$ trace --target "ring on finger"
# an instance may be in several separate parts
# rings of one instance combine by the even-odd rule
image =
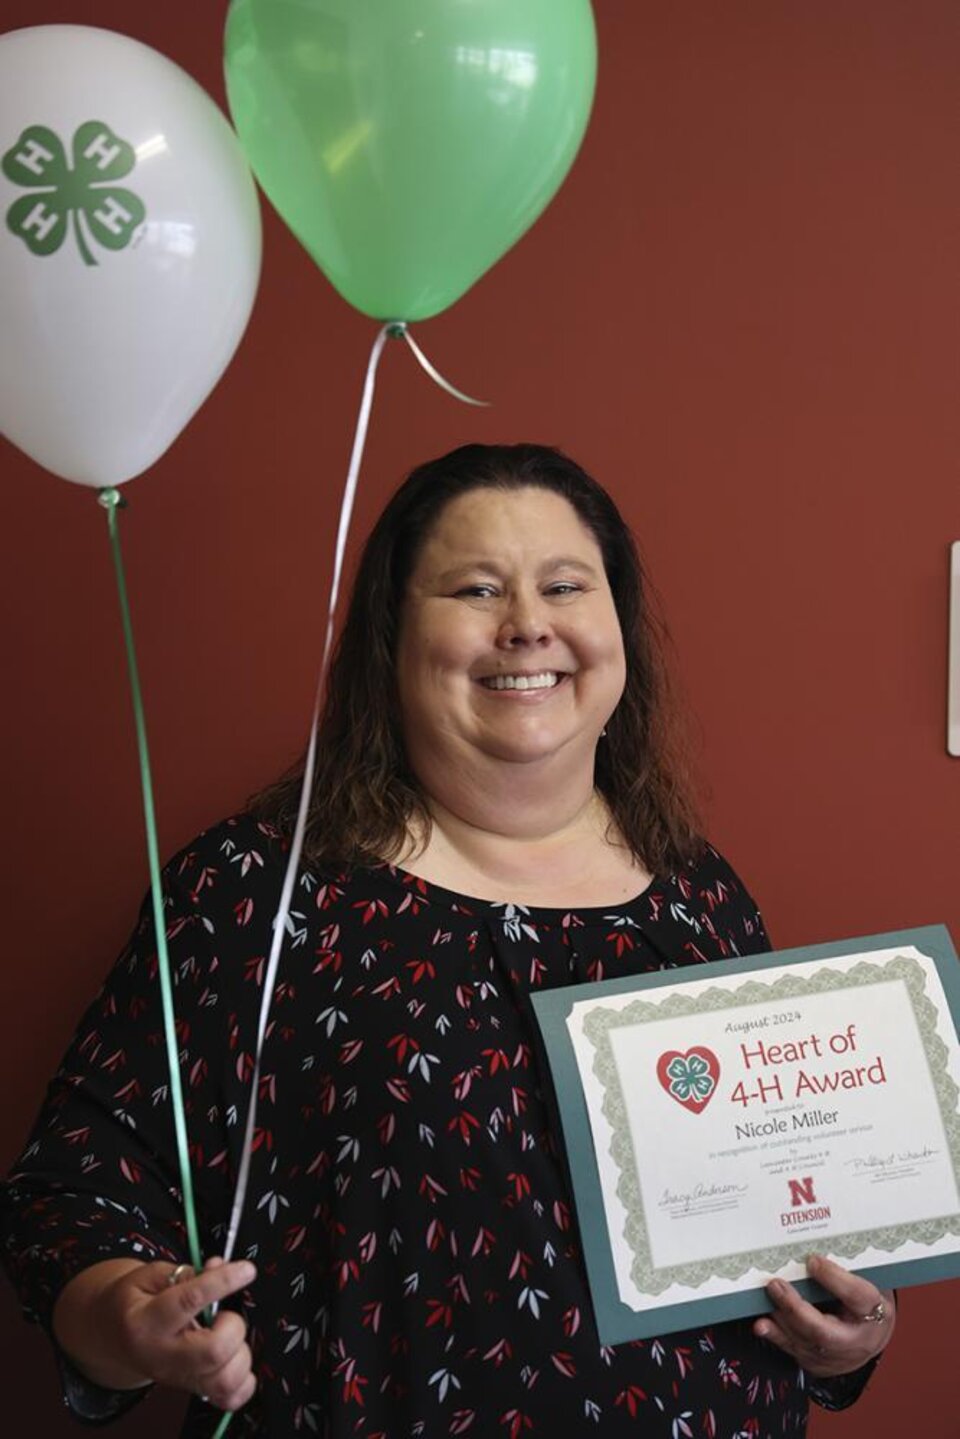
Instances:
[[[869,1312],[861,1316],[861,1322],[870,1322],[880,1324],[884,1322],[886,1318],[886,1308],[884,1302],[880,1299]]]
[[[168,1276],[166,1284],[170,1287],[177,1285],[180,1281],[181,1277],[186,1273],[194,1274],[193,1266],[186,1263],[179,1263]]]

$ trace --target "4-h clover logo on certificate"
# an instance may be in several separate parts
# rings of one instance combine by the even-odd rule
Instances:
[[[6,214],[6,228],[23,240],[33,254],[46,257],[59,249],[66,238],[69,217],[73,217],[73,233],[80,253],[87,266],[99,263],[90,249],[93,241],[109,250],[124,249],[145,217],[145,206],[135,193],[114,183],[133,171],[137,158],[132,146],[99,121],[87,121],[78,127],[72,139],[72,168],[68,165],[64,145],[51,129],[37,124],[24,130],[16,144],[4,153],[1,167],[6,178],[32,192],[14,201]]]
[[[674,1050],[664,1052],[657,1062],[657,1074],[661,1085],[678,1104],[692,1112],[701,1113],[715,1092],[719,1080],[720,1066],[716,1055],[707,1046],[693,1046],[684,1053]]]

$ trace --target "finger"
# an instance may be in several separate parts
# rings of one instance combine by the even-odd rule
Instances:
[[[839,1333],[801,1333],[775,1317],[764,1316],[753,1325],[754,1333],[760,1338],[773,1344],[796,1361],[802,1368],[815,1375],[830,1375],[851,1372],[871,1357],[870,1349],[861,1345],[856,1325],[838,1323]]]
[[[829,1332],[820,1313],[797,1294],[793,1286],[779,1280],[767,1285],[767,1291],[773,1304],[773,1314],[765,1314],[754,1325],[754,1333],[794,1355],[823,1353],[829,1342]]]
[[[754,1334],[775,1344],[796,1359],[803,1367],[816,1374],[835,1374],[853,1371],[882,1350],[891,1336],[892,1325],[867,1323],[852,1315],[841,1317],[831,1313],[824,1314],[802,1299],[793,1287],[778,1279],[766,1287],[775,1307],[772,1316],[764,1316],[754,1324]]]
[[[232,1359],[234,1354],[245,1344],[247,1328],[246,1322],[240,1314],[228,1309],[224,1309],[219,1312],[211,1325],[196,1329],[185,1330],[182,1336],[183,1353],[187,1356],[191,1369],[208,1373],[215,1372]]]
[[[176,1369],[178,1385],[215,1399],[214,1389],[218,1396],[223,1386],[217,1382],[220,1375],[228,1370],[240,1380],[250,1367],[249,1348],[246,1343],[246,1324],[238,1314],[223,1310],[211,1326],[185,1330],[163,1345],[156,1346],[164,1353],[167,1365]],[[242,1364],[231,1369],[238,1355]]]
[[[859,1344],[873,1354],[881,1352],[892,1336],[896,1321],[896,1297],[892,1291],[881,1289],[866,1277],[852,1273],[840,1265],[820,1255],[811,1255],[806,1264],[812,1277],[838,1299],[842,1307],[839,1321],[849,1328],[862,1326],[866,1332],[860,1336]]]
[[[246,1260],[223,1264],[186,1277],[183,1281],[168,1287],[159,1294],[151,1307],[161,1332],[176,1333],[185,1328],[209,1308],[252,1283],[256,1276],[256,1268]]]
[[[184,1261],[177,1263],[165,1261],[158,1261],[141,1265],[137,1271],[138,1287],[145,1292],[153,1294],[162,1292],[166,1288],[183,1282],[195,1273],[191,1263]],[[222,1257],[213,1256],[206,1261],[203,1267],[204,1272],[210,1269],[222,1266],[225,1262]]]
[[[192,1266],[188,1263],[173,1263],[165,1260],[142,1264],[136,1271],[131,1271],[136,1288],[146,1295],[160,1294],[173,1285],[181,1282],[193,1274]]]
[[[207,1398],[216,1403],[233,1396],[234,1391],[244,1382],[252,1361],[246,1339],[246,1326],[240,1315],[223,1310],[211,1327],[193,1327],[185,1329],[178,1334],[155,1340],[150,1349],[155,1364],[154,1375],[163,1382]]]
[[[813,1351],[823,1350],[829,1343],[832,1336],[830,1317],[823,1314],[804,1299],[791,1284],[779,1279],[770,1282],[767,1286],[767,1292],[774,1306],[773,1319],[780,1330],[784,1332],[790,1341]]]
[[[787,1352],[794,1353],[796,1347],[794,1338],[786,1331],[770,1316],[764,1316],[756,1321],[753,1327],[753,1332],[757,1337],[773,1344]]]
[[[229,1412],[235,1412],[245,1406],[253,1396],[257,1388],[257,1381],[255,1376],[250,1372],[240,1387],[232,1395],[218,1403],[216,1407]]]
[[[779,1281],[767,1288],[774,1300],[776,1322],[794,1353],[803,1357],[828,1358],[832,1362],[844,1362],[849,1357],[859,1362],[860,1353],[867,1347],[858,1322],[854,1324],[831,1313],[825,1313],[803,1299],[792,1285]]]
[[[252,1356],[248,1345],[244,1343],[223,1366],[210,1372],[199,1371],[198,1380],[201,1392],[211,1403],[224,1410],[239,1407],[248,1398],[249,1380],[252,1376]]]
[[[860,1319],[871,1311],[882,1298],[880,1290],[869,1280],[852,1272],[823,1255],[813,1254],[807,1258],[807,1269],[810,1276],[834,1297],[839,1300],[850,1313]]]

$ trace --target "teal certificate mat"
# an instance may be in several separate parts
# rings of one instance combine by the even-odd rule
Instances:
[[[532,997],[554,1079],[600,1340],[612,1344],[770,1310],[763,1284],[777,1274],[814,1301],[829,1297],[805,1277],[805,1255],[820,1251],[888,1288],[960,1276],[960,967],[946,928],[933,926],[549,991]]]

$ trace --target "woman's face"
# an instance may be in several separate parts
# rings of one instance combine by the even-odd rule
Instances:
[[[442,510],[420,551],[404,601],[397,656],[397,676],[407,752],[414,771],[429,790],[430,768],[476,757],[524,763],[565,753],[572,763],[591,761],[596,742],[624,689],[625,662],[621,631],[598,544],[568,501],[541,487],[510,490],[479,488],[454,499]]]

